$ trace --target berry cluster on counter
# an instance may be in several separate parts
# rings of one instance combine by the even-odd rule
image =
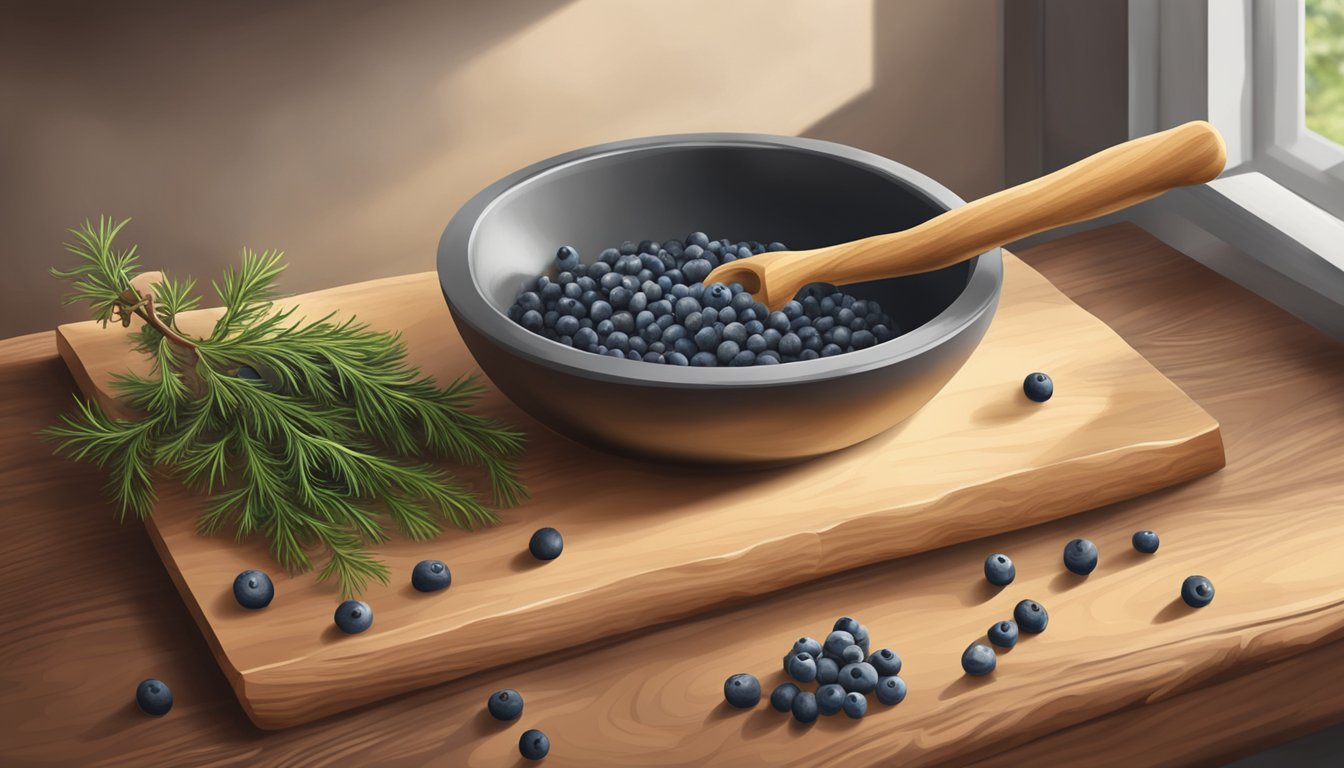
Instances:
[[[784,672],[796,682],[786,682],[776,687],[770,695],[771,706],[781,712],[790,712],[798,722],[811,723],[820,715],[828,716],[843,712],[850,718],[862,718],[868,711],[868,694],[872,694],[880,703],[890,706],[900,703],[908,693],[906,683],[899,675],[902,664],[900,657],[887,647],[869,653],[869,637],[867,628],[851,617],[841,617],[822,643],[806,635],[798,639],[783,658]],[[759,681],[753,674],[740,673],[729,677],[724,684],[724,697],[729,705],[739,708],[754,708],[763,695]],[[815,690],[805,690],[798,685],[816,685]]]

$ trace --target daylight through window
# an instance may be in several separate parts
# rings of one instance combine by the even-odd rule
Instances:
[[[1304,24],[1304,52],[1305,122],[1308,129],[1337,143],[1344,144],[1344,0],[1306,0]]]

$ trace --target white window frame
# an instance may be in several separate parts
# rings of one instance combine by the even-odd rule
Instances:
[[[1255,109],[1253,134],[1255,151],[1252,162],[1260,170],[1327,211],[1344,219],[1344,147],[1308,129],[1305,124],[1303,27],[1305,10],[1305,0],[1255,0],[1253,7],[1252,59],[1254,72],[1253,93],[1261,94],[1269,109]]]
[[[1199,118],[1217,126],[1228,145],[1228,165],[1221,177],[1203,186],[1177,189],[1137,207],[1125,216],[1172,244],[1180,242],[1187,253],[1344,341],[1344,172],[1336,145],[1304,128],[1301,31],[1304,0],[1129,0],[1129,134],[1134,138]]]

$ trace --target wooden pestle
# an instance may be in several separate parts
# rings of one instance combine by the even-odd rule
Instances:
[[[1049,229],[1101,216],[1141,202],[1175,187],[1209,182],[1221,173],[1226,163],[1226,148],[1220,133],[1207,122],[1197,121],[1113,146],[1050,174],[965,204],[907,230],[810,250],[769,252],[719,265],[703,282],[739,283],[773,311],[779,309],[808,284],[820,282],[841,285],[934,271],[966,260],[989,249]]]

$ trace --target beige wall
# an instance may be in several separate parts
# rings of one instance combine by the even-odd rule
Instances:
[[[1002,42],[1000,0],[929,2],[886,0],[496,0],[489,2],[288,2],[87,4],[32,2],[28,10],[7,10],[0,25],[0,260],[5,268],[6,299],[0,303],[0,337],[33,331],[83,316],[79,308],[58,308],[60,287],[44,270],[66,259],[59,246],[67,226],[102,213],[136,218],[126,234],[141,245],[146,264],[209,280],[245,246],[285,249],[292,265],[282,285],[293,292],[386,275],[432,269],[437,238],[459,204],[490,181],[526,163],[578,146],[646,134],[714,130],[801,134],[853,144],[908,163],[973,198],[1002,184]]]

